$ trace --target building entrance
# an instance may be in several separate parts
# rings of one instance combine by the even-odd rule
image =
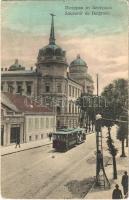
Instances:
[[[5,145],[4,144],[4,126],[2,126],[1,129],[1,146]]]
[[[19,137],[20,139],[20,127],[11,127],[10,141],[10,143],[15,143],[16,142]]]

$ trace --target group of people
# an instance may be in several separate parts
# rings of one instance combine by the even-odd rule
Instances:
[[[124,199],[125,198],[129,197],[128,196],[128,176],[127,171],[125,171],[123,176],[122,177],[121,184],[123,188]],[[113,191],[112,195],[112,199],[123,199],[122,191],[119,189],[119,185],[117,184],[116,183],[115,188]]]

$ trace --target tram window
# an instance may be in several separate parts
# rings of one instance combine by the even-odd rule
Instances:
[[[60,138],[59,134],[58,136],[57,134],[56,139],[59,140]]]
[[[56,135],[53,134],[53,139],[55,140],[56,139]]]

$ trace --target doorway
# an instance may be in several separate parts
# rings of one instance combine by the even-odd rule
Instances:
[[[15,143],[18,138],[20,138],[20,127],[11,127],[10,141],[10,143]]]
[[[1,129],[1,146],[5,145],[4,144],[4,126],[2,126]]]

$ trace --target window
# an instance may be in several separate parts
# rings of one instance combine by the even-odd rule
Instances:
[[[76,97],[78,97],[77,92],[77,87],[76,90]]]
[[[32,118],[29,118],[28,121],[28,129],[32,130],[33,127],[32,126],[33,123]]]
[[[38,129],[39,127],[39,121],[37,117],[35,120],[35,129]]]
[[[61,109],[58,105],[56,109],[57,110],[57,114],[61,114]]]
[[[60,93],[61,93],[61,84],[59,82],[57,85],[57,92]]]
[[[13,88],[12,83],[8,83],[8,91],[9,93],[13,93]]]
[[[3,91],[3,84],[1,84],[1,91]]]
[[[71,103],[69,103],[69,113],[71,113]]]
[[[75,113],[77,113],[77,106],[75,106]]]
[[[78,98],[80,96],[80,92],[78,88]]]
[[[29,137],[29,141],[32,141],[32,137],[30,135]]]
[[[43,128],[44,128],[44,118],[41,118],[40,121],[40,127]]]
[[[46,128],[49,128],[49,120],[50,119],[46,118]]]
[[[69,96],[71,96],[71,86],[69,84]]]
[[[74,102],[72,105],[72,113],[74,113]]]
[[[18,85],[17,88],[17,93],[22,94],[22,85]]]
[[[41,139],[43,139],[43,134],[41,134]]]
[[[31,91],[32,93],[31,89],[31,85],[27,85],[27,95],[31,95]]]
[[[52,128],[54,125],[54,123],[53,118],[51,118],[50,125]]]
[[[38,135],[35,135],[35,139],[38,140]]]
[[[74,98],[74,87],[72,87],[72,95]]]
[[[46,85],[45,91],[48,92],[50,92],[50,86],[48,85]]]

